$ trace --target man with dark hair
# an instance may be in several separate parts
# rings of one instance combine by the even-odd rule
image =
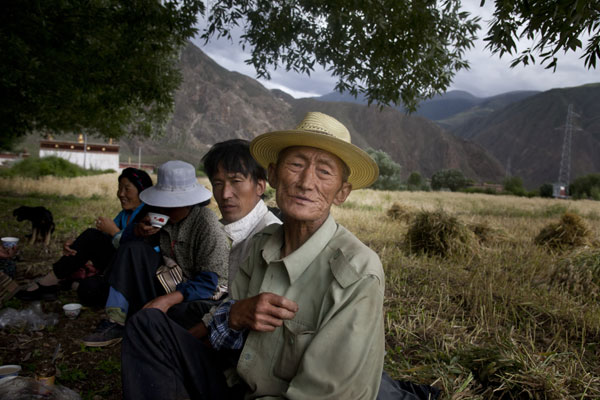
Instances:
[[[269,226],[255,236],[248,256],[240,267],[230,291],[230,298],[218,307],[211,322],[187,333],[157,310],[149,309],[136,314],[127,328],[122,349],[123,398],[168,399],[255,399],[376,399],[380,385],[384,354],[383,300],[384,296],[384,275],[379,257],[342,226],[336,223],[330,212],[332,205],[341,205],[353,189],[370,186],[378,177],[378,166],[364,151],[351,144],[349,131],[338,120],[320,113],[309,113],[296,129],[263,134],[252,140],[251,153],[260,164],[269,168],[268,181],[275,188],[277,203],[283,212],[283,226]]]
[[[252,237],[266,227],[272,224],[281,224],[280,220],[270,211],[262,200],[266,185],[266,171],[252,157],[249,150],[249,142],[241,139],[234,139],[215,144],[202,159],[204,167],[212,186],[214,196],[222,215],[221,222],[224,226],[225,233],[231,242],[231,249],[229,255],[229,288],[231,285],[240,265],[247,256]],[[182,326],[188,329],[200,322],[203,318],[207,324],[210,320],[212,315],[206,313],[219,302],[207,300],[202,300],[188,303],[183,303],[169,310],[168,315]]]

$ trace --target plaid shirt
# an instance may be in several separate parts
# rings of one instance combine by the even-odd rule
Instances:
[[[209,331],[210,343],[215,350],[224,349],[241,349],[244,345],[246,329],[238,331],[229,328],[228,320],[231,307],[235,302],[235,300],[229,300],[220,304],[216,309],[210,322],[208,327]]]

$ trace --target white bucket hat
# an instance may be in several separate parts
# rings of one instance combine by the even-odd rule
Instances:
[[[158,167],[158,173],[157,184],[142,191],[139,196],[141,201],[151,206],[168,208],[183,207],[205,202],[212,197],[212,193],[197,181],[195,169],[191,164],[182,161],[177,160],[173,161],[169,161]]]

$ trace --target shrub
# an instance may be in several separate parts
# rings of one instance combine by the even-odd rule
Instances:
[[[372,189],[385,190],[400,190],[404,188],[401,177],[401,166],[392,160],[388,154],[381,150],[376,150],[369,148],[366,151],[375,161],[379,168],[379,176],[376,182],[371,187]]]
[[[544,183],[539,187],[538,192],[540,197],[547,198],[552,198],[553,196],[553,185],[549,183]]]
[[[452,191],[457,191],[467,186],[468,181],[461,171],[453,169],[447,169],[445,170],[441,170],[433,174],[431,178],[431,188],[434,190],[439,190],[443,188],[446,188]]]
[[[511,176],[513,177],[508,177],[504,180],[503,185],[504,191],[512,194],[518,196],[524,196],[528,194],[523,186],[523,182],[521,178],[516,176]]]
[[[9,169],[3,171],[2,176],[17,176],[35,178],[51,175],[59,177],[73,177],[93,175],[114,172],[113,170],[86,170],[64,159],[54,156],[39,158],[27,158],[15,164]]]
[[[474,244],[474,234],[463,224],[455,217],[448,214],[442,210],[435,211],[422,211],[416,216],[407,233],[407,238],[406,243],[410,252],[419,254],[438,255],[443,257],[458,254],[463,254],[467,252],[470,245]]]
[[[591,233],[584,220],[579,216],[573,213],[567,212],[562,215],[559,222],[549,224],[543,228],[534,240],[536,244],[548,247],[554,249],[563,249],[581,246],[589,243]]]
[[[569,187],[569,192],[571,196],[577,199],[588,198],[596,200],[600,200],[600,174],[590,174],[578,178],[574,180]]]

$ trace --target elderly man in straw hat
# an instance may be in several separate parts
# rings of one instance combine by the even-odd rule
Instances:
[[[283,225],[272,225],[256,235],[248,257],[239,270],[232,287],[230,299],[222,303],[207,326],[200,324],[187,332],[174,324],[157,310],[144,310],[133,317],[126,330],[122,351],[123,390],[125,398],[181,399],[186,398],[211,399],[272,398],[309,399],[374,399],[377,395],[383,367],[384,347],[383,318],[384,276],[379,257],[342,226],[336,223],[330,213],[330,206],[343,204],[352,189],[369,186],[378,176],[378,167],[368,155],[350,143],[349,131],[335,119],[320,113],[309,113],[296,129],[263,134],[254,139],[250,148],[254,158],[268,169],[268,180],[276,190],[277,203],[283,214]]]
[[[227,290],[229,249],[227,239],[215,213],[206,207],[212,196],[211,192],[197,182],[195,169],[191,164],[181,161],[169,161],[159,166],[157,184],[141,192],[140,199],[149,207],[144,211],[152,211],[166,216],[169,221],[161,228],[152,226],[147,215],[139,222],[129,225],[134,228],[124,233],[108,279],[110,290],[106,305],[108,319],[101,321],[94,332],[83,339],[85,346],[99,347],[112,344],[121,340],[126,318],[145,306],[160,309],[163,313],[179,303],[205,299],[216,299]],[[171,275],[170,269],[162,280],[157,277],[157,269],[162,265],[176,266],[178,272]],[[174,276],[177,280],[168,280]],[[166,279],[171,285],[165,284]]]

